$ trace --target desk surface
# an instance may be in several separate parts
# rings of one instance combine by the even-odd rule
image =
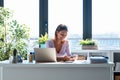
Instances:
[[[30,63],[27,61],[22,62],[24,63],[20,63],[14,64],[8,62],[10,61],[6,61],[0,62],[0,66],[7,67],[113,67],[114,65],[115,64],[111,62],[107,63],[101,63],[95,64],[97,63],[93,64],[90,63],[86,60],[83,60],[79,61],[75,61],[71,63],[69,62],[52,62],[42,63],[38,63],[32,62],[34,63]]]

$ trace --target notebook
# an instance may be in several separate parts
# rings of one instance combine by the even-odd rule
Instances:
[[[37,62],[56,62],[57,61],[56,56],[56,52],[55,48],[34,48],[35,56],[36,63]]]

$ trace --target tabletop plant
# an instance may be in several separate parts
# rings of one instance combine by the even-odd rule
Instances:
[[[47,31],[44,35],[42,33],[40,38],[39,36],[38,42],[39,40],[39,44],[45,44],[48,39],[48,36]]]
[[[39,47],[45,48],[45,44],[48,39],[48,33],[46,31],[44,35],[42,33],[41,35],[38,39],[38,40],[34,42],[34,46],[39,45]]]
[[[80,45],[82,45],[82,49],[85,50],[94,50],[98,49],[97,42],[93,40],[89,39],[85,39],[87,40],[82,40],[80,41]]]
[[[82,40],[80,41],[80,45],[94,45],[92,46],[97,45],[97,42],[93,40],[89,39],[85,39],[87,40]]]
[[[18,53],[23,57],[21,58],[25,58],[24,59],[28,56],[26,55],[28,51],[28,44],[30,36],[30,29],[27,25],[23,24],[19,24],[18,21],[13,19],[13,11],[8,8],[0,7],[0,61],[4,60],[9,59],[10,55],[12,55],[14,49],[17,49]]]

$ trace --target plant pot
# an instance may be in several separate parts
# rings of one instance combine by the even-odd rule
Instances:
[[[44,44],[40,44],[40,48],[46,48],[46,45]]]
[[[98,46],[96,45],[82,45],[82,50],[97,50],[98,48]]]

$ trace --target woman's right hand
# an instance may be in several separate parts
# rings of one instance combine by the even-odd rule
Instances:
[[[57,57],[57,61],[69,61],[70,59],[70,57],[69,56],[65,56],[63,57]]]
[[[64,59],[64,61],[75,61],[76,58],[72,58],[69,56],[65,56]]]
[[[72,58],[69,56],[66,56],[62,57],[57,57],[57,61],[74,61],[75,59],[76,58]]]
[[[69,61],[70,60],[70,56],[64,56],[63,61]]]

